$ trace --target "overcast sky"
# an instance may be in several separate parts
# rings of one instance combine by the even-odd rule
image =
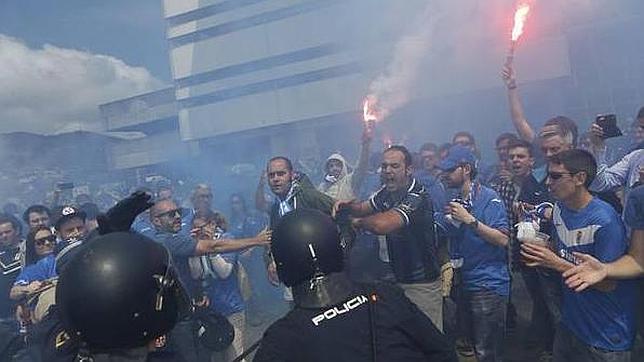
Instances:
[[[0,133],[23,131],[49,134],[76,128],[81,123],[85,129],[97,128],[97,105],[103,103],[160,88],[171,83],[161,0],[56,0],[1,0],[0,5],[0,109]]]

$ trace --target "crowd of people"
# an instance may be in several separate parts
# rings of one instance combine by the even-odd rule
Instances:
[[[641,277],[644,272],[644,107],[637,113],[631,150],[609,165],[606,124],[594,121],[582,146],[577,123],[564,116],[552,117],[536,130],[525,117],[513,68],[503,69],[514,133],[501,133],[494,144],[498,160],[491,166],[484,166],[475,136],[460,131],[445,145],[425,144],[415,153],[398,144],[372,153],[373,123],[364,123],[358,162],[352,166],[340,152],[330,156],[322,166],[324,175],[317,185],[285,155],[269,158],[252,201],[241,192],[229,196],[230,212],[213,210],[213,187],[196,183],[188,199],[178,200],[171,185],[163,184],[154,189],[139,189],[135,196],[153,199],[124,222],[118,206],[101,211],[90,195],[81,195],[72,203],[33,204],[23,211],[7,207],[0,216],[0,361],[73,360],[78,350],[67,348],[73,341],[55,317],[59,276],[78,256],[82,245],[95,234],[129,230],[165,246],[190,305],[212,315],[223,316],[234,329],[234,337],[225,348],[208,349],[200,342],[199,323],[193,314],[183,315],[167,335],[150,338],[157,350],[184,361],[232,361],[247,356],[246,326],[264,324],[269,303],[282,303],[290,313],[267,331],[255,359],[266,360],[369,360],[377,354],[391,360],[453,359],[457,353],[481,361],[503,361],[507,350],[507,337],[516,327],[517,304],[527,302],[514,297],[516,283],[524,285],[530,300],[530,335],[520,348],[536,348],[535,358],[545,361],[631,361],[638,330],[642,333]],[[350,297],[347,287],[356,282],[376,282],[385,307],[392,299],[408,312],[386,316],[425,336],[413,335],[419,342],[381,343],[371,349],[351,348],[351,337],[361,341],[363,334],[329,333],[347,322],[355,309],[372,308],[367,296]],[[294,212],[326,224],[301,210],[316,210],[332,218],[338,234],[329,253],[341,252],[341,262],[325,264],[325,255],[316,255],[313,241],[304,250],[313,260],[316,272],[292,274],[293,257],[277,247],[290,234],[273,232]],[[337,350],[306,338],[320,335],[327,344],[337,343]],[[352,331],[367,319],[360,317],[343,331]],[[316,328],[294,333],[311,321]],[[314,241],[325,233],[307,234]],[[405,324],[404,318],[414,319],[416,324]],[[412,332],[391,338],[409,338]]]

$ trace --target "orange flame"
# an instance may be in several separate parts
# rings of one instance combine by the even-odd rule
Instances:
[[[370,96],[369,96],[365,98],[363,105],[363,116],[364,122],[373,122],[377,121],[377,117],[374,108],[376,101],[374,97]]]
[[[521,4],[517,9],[514,16],[514,26],[512,32],[512,41],[515,42],[520,38],[524,31],[524,26],[530,11],[530,4]]]

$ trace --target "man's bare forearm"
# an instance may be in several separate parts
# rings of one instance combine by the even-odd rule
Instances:
[[[569,269],[573,268],[576,265],[562,258],[557,258],[556,263],[552,266],[550,268],[559,272],[559,273],[563,273]],[[603,280],[593,286],[593,288],[602,292],[609,292],[615,289],[616,285],[614,281],[607,280]]]
[[[518,91],[515,84],[513,88],[509,88],[508,91],[508,101],[509,99],[511,118],[514,126],[521,138],[529,142],[533,142],[535,138],[535,133],[525,116],[523,108]]]
[[[401,216],[396,211],[390,210],[389,211],[378,213],[363,218],[355,219],[354,226],[371,232],[380,235],[384,235],[399,229],[405,225]]]
[[[634,257],[627,254],[622,257],[616,261],[607,265],[607,277],[614,279],[630,279],[639,277],[644,275],[644,267],[636,261]]]
[[[611,263],[607,264],[607,277],[615,279],[629,279],[644,276],[644,230],[633,230],[631,245],[627,254],[623,256],[619,259]]]
[[[214,240],[217,242],[214,246],[214,252],[221,253],[237,251],[242,250],[259,245],[259,244],[256,238],[247,238],[243,239],[224,239]]]
[[[202,255],[212,253],[222,253],[238,251],[253,247],[259,245],[258,241],[254,238],[248,238],[244,239],[220,239],[216,240],[208,239],[203,239],[198,241],[196,251],[196,255]]]
[[[482,238],[486,241],[490,243],[498,246],[505,247],[508,245],[509,237],[505,234],[499,230],[490,227],[480,222],[479,222],[477,228],[476,226],[475,232]]]
[[[368,201],[354,201],[347,205],[346,207],[351,215],[357,217],[365,217],[374,213],[373,209]]]

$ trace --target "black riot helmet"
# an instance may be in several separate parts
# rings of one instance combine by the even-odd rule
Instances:
[[[332,273],[343,271],[343,252],[341,247],[339,230],[331,217],[316,210],[308,209],[298,209],[283,216],[273,231],[271,250],[276,263],[279,278],[286,286],[294,286],[306,281]]]
[[[185,294],[171,264],[168,251],[161,245],[139,234],[124,232],[117,232],[99,236],[89,242],[68,264],[59,277],[56,293],[56,300],[64,327],[71,334],[78,335],[91,352],[102,352],[139,347],[166,333],[174,326],[181,312],[187,310]]]

